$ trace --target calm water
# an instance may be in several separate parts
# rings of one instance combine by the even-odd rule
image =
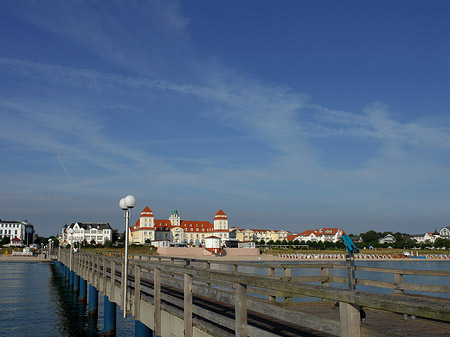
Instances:
[[[103,302],[104,296],[99,292],[99,308],[98,318],[92,318],[87,315],[87,306],[77,302],[77,298],[66,284],[56,267],[52,263],[40,262],[8,262],[0,261],[0,336],[16,337],[37,336],[103,336]],[[122,311],[117,306],[117,336],[134,336],[134,320],[130,317],[124,320]]]

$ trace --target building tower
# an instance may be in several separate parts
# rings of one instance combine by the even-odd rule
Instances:
[[[221,210],[219,210],[216,214],[214,220],[214,230],[228,230],[228,219],[226,214]]]
[[[154,227],[154,218],[153,213],[149,208],[147,205],[142,212],[141,212],[139,224],[140,227]]]
[[[171,222],[172,226],[180,226],[180,223],[181,221],[177,210],[173,210],[170,215],[169,219]]]

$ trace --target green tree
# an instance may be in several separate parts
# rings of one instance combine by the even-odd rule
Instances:
[[[108,248],[112,247],[112,241],[108,240],[105,240],[103,246]]]
[[[112,242],[114,243],[118,241],[120,234],[119,236],[119,232],[118,229],[113,229],[112,232],[113,232],[112,235]]]
[[[95,246],[96,244],[95,238],[94,240],[93,238],[90,242],[91,247],[92,246]]]
[[[369,230],[369,231],[365,233],[361,233],[360,236],[362,238],[364,242],[372,244],[379,241],[377,240],[383,235],[379,232],[377,232],[373,230]]]
[[[10,243],[10,238],[8,236],[4,236],[1,241],[1,245],[5,245]]]

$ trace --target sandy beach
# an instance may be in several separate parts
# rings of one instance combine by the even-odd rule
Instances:
[[[229,261],[244,262],[315,262],[339,262],[337,261],[345,262],[345,258],[332,258],[316,257],[312,256],[309,258],[291,258],[279,256],[264,254],[259,255],[261,256],[196,256],[191,258],[198,260],[205,260],[231,262]],[[356,258],[355,261],[424,261],[422,262],[431,261],[446,261],[450,262],[450,258],[446,259],[436,258],[419,259],[415,258],[399,258],[383,256],[373,256],[375,257],[360,258]],[[158,255],[161,257],[186,258],[190,258],[187,256],[180,256]]]

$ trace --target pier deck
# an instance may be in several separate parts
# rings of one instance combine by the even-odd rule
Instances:
[[[73,263],[74,270],[105,295],[158,334],[164,336],[345,336],[353,337],[366,336],[450,336],[450,300],[441,297],[417,295],[407,290],[439,292],[449,296],[450,272],[438,271],[416,271],[395,269],[360,267],[365,274],[369,272],[391,274],[393,282],[388,282],[388,277],[382,276],[382,280],[358,278],[350,280],[350,269],[347,278],[333,272],[347,267],[343,264],[324,263],[312,264],[272,264],[220,263],[177,258],[165,259],[158,257],[135,257],[129,260],[128,280],[126,288],[123,280],[124,268],[123,258],[101,255],[77,254]],[[415,284],[405,282],[404,275],[420,275],[444,278],[443,285]],[[391,294],[366,292],[334,287],[335,282],[391,289]],[[296,268],[317,268],[321,273],[305,273],[301,276],[293,276],[291,271]],[[128,301],[125,309],[123,305],[123,294],[126,289]],[[67,266],[67,254],[62,259]],[[315,297],[316,301],[304,300]],[[257,274],[248,273],[256,270]]]

